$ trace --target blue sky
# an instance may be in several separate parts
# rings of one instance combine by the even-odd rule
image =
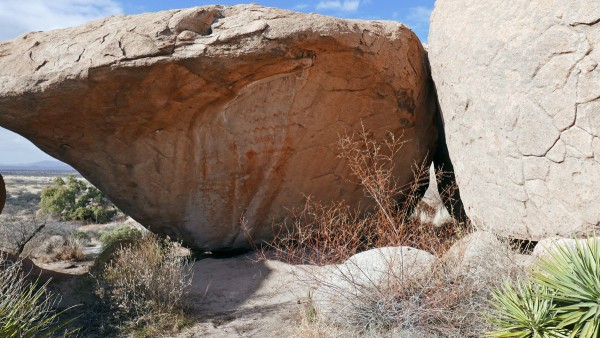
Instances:
[[[242,3],[251,3],[309,13],[311,12],[343,18],[374,20],[393,20],[402,22],[411,28],[419,36],[422,41],[426,42],[429,25],[429,19],[435,0],[270,0],[232,1],[226,0],[204,1],[180,0],[77,0],[0,0],[0,41],[10,39],[27,32],[61,28],[78,25],[87,21],[111,15],[131,14],[214,4],[230,5]],[[0,127],[0,163],[5,164],[28,163],[51,158],[28,141],[20,136]]]

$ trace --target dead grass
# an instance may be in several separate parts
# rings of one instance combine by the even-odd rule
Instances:
[[[53,248],[49,254],[39,257],[37,257],[40,262],[45,263],[49,263],[53,262],[71,260],[79,262],[84,261],[86,257],[82,249],[83,245],[78,239],[70,235],[65,245],[57,248]]]
[[[114,250],[111,257],[99,271],[97,277],[98,285],[97,294],[104,303],[114,311],[115,320],[120,331],[133,332],[138,336],[147,337],[153,337],[165,330],[177,330],[187,323],[182,303],[192,279],[191,265],[186,257],[180,255],[179,244],[172,242],[167,239],[163,240],[152,234],[147,234],[142,237],[136,238]]]
[[[383,141],[374,140],[364,128],[361,133],[342,137],[340,141],[340,158],[349,166],[353,175],[352,179],[357,181],[374,203],[374,207],[365,211],[360,208],[352,208],[343,201],[326,204],[315,201],[308,195],[303,209],[292,211],[292,221],[287,224],[274,226],[275,240],[267,244],[266,248],[273,251],[278,259],[292,263],[324,265],[339,263],[359,252],[373,248],[389,246],[408,246],[425,250],[434,254],[440,255],[448,249],[453,242],[470,231],[470,225],[451,222],[437,226],[422,223],[423,219],[434,218],[436,211],[419,203],[422,192],[428,183],[429,170],[427,165],[414,165],[413,171],[415,179],[413,184],[401,187],[393,176],[396,156],[405,142],[391,134]]]
[[[392,135],[383,140],[374,140],[364,128],[360,133],[342,137],[340,141],[340,157],[351,169],[353,176],[373,202],[374,207],[365,211],[352,208],[343,201],[329,204],[322,204],[307,197],[304,208],[293,213],[293,221],[276,228],[276,240],[266,245],[265,254],[290,263],[325,265],[342,263],[355,254],[373,248],[406,246],[423,250],[440,257],[459,239],[472,232],[470,225],[453,221],[445,223],[435,221],[439,211],[419,203],[420,193],[428,182],[428,168],[423,165],[414,165],[414,184],[401,187],[393,177],[394,160],[404,142]],[[333,322],[320,316],[306,315],[312,311],[305,310],[298,333],[298,337],[322,337],[339,336],[340,330],[348,330],[347,336],[388,336],[397,334],[403,337],[479,337],[488,327],[482,316],[486,311],[489,292],[499,279],[494,271],[478,274],[476,279],[449,273],[445,264],[436,264],[424,281],[416,284],[402,279],[395,280],[394,287],[387,287],[358,285],[355,278],[347,276],[346,285],[352,285],[350,292],[347,286],[341,287],[331,283],[331,274],[309,276],[310,284],[325,287],[345,302],[341,313]],[[451,195],[452,191],[440,192]],[[315,308],[317,315],[321,309]]]
[[[359,274],[364,272],[365,278],[373,278],[371,271],[366,271],[350,274],[338,265],[333,268],[333,273],[312,274],[308,276],[306,282],[316,286],[321,293],[319,302],[313,303],[310,297],[304,303],[303,318],[298,330],[298,337],[332,337],[341,331],[352,332],[343,336],[370,337],[450,337],[473,338],[480,337],[491,328],[485,317],[489,310],[490,292],[505,278],[514,280],[516,276],[523,273],[515,263],[504,266],[504,270],[483,270],[474,275],[458,274],[452,272],[446,264],[441,262],[430,267],[416,265],[410,269],[420,276],[427,274],[425,278],[417,280],[389,273],[390,282],[378,285],[375,280],[361,281]],[[388,260],[388,270],[392,271],[398,263]],[[493,259],[493,255],[488,255],[488,260]]]

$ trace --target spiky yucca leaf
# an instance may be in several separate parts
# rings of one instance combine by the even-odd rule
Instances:
[[[557,317],[560,321],[560,327],[571,329],[570,337],[593,338],[600,337],[600,241],[594,237],[584,240],[580,240],[573,246],[555,244],[549,252],[549,256],[540,260],[533,275],[537,282],[556,291],[554,297],[557,307]]]
[[[0,253],[0,337],[12,338],[55,337],[70,337],[75,331],[66,330],[64,334],[58,334],[75,319],[72,319],[59,323],[59,316],[72,308],[66,309],[58,312],[53,310],[55,299],[52,294],[47,291],[49,280],[42,284],[37,280],[29,282],[22,273],[20,262],[11,262],[6,260],[4,256]]]
[[[536,285],[528,281],[518,280],[514,286],[507,281],[499,288],[492,292],[492,299],[491,303],[493,310],[488,319],[497,329],[487,333],[485,336],[495,338],[509,338],[513,337],[524,338],[550,338],[567,337],[566,332],[558,327],[559,321],[556,317],[555,306],[552,300],[552,292],[548,287]]]

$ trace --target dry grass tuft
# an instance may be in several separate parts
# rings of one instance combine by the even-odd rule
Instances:
[[[374,277],[369,271],[364,271],[364,278],[360,272],[349,273],[339,265],[332,268],[334,273],[315,273],[306,277],[307,284],[316,285],[320,298],[314,305],[310,298],[305,307],[303,321],[298,329],[299,336],[314,337],[329,337],[343,329],[354,334],[345,336],[370,337],[457,337],[473,338],[480,337],[491,328],[485,318],[490,309],[489,305],[490,293],[502,280],[499,275],[505,278],[515,278],[520,272],[515,264],[503,271],[494,270],[480,271],[475,275],[458,274],[451,272],[445,264],[441,262],[428,267],[416,265],[410,269],[421,277],[424,273],[428,276],[417,281],[390,273],[388,282],[384,284],[376,284],[374,278],[365,284],[363,279]],[[388,271],[399,270],[391,266],[398,263],[388,259]]]
[[[40,257],[37,257],[40,262],[47,263],[70,260],[81,262],[79,261],[85,261],[86,257],[82,249],[83,245],[81,241],[73,236],[69,236],[65,244],[59,247],[51,248],[47,254]]]
[[[186,321],[183,309],[183,300],[191,283],[192,274],[191,265],[187,257],[180,255],[179,244],[152,234],[147,234],[117,248],[98,274],[98,296],[114,311],[116,320],[122,331],[134,331],[139,336],[152,336],[163,330],[174,330],[180,328]]]

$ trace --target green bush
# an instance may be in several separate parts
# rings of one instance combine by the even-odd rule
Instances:
[[[53,185],[42,190],[40,203],[40,207],[43,212],[59,216],[63,221],[78,220],[89,221],[99,223],[107,223],[116,215],[117,210],[108,199],[104,196],[100,190],[71,175],[67,177],[67,181],[60,177],[55,178]]]
[[[59,312],[52,311],[55,299],[47,290],[48,281],[41,285],[36,281],[31,283],[27,281],[21,270],[20,262],[12,263],[0,255],[0,337],[14,338],[21,337],[54,337],[68,325],[70,321],[60,323],[57,318],[69,309]],[[67,337],[75,332],[66,330],[60,337]]]
[[[125,226],[112,231],[109,231],[102,233],[99,239],[103,246],[107,247],[111,245],[111,243],[123,241],[132,240],[138,239],[142,237],[142,234],[140,230],[130,227]]]
[[[518,284],[514,288],[508,285],[495,292],[493,304],[492,323],[496,325],[497,330],[487,335],[491,337],[569,337],[592,338],[600,337],[600,244],[598,239],[592,238],[577,242],[574,246],[556,245],[549,251],[549,256],[540,260],[536,266],[530,283],[526,285]]]

